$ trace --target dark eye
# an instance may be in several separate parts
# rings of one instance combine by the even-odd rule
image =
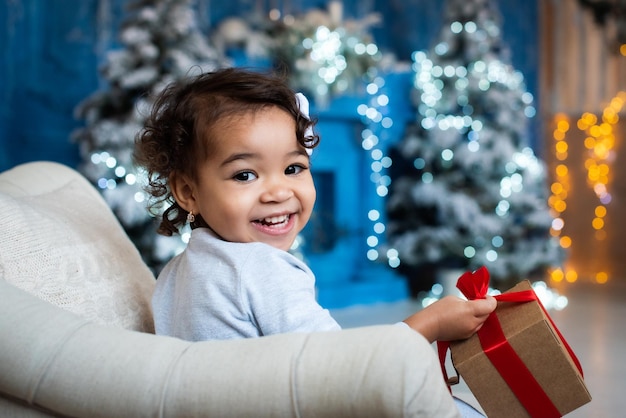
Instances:
[[[298,164],[288,166],[285,170],[285,174],[288,175],[296,175],[300,173],[305,170],[307,168],[303,166]]]
[[[251,181],[257,178],[257,177],[253,172],[249,171],[243,171],[234,175],[233,178],[234,180],[242,182],[246,182]]]

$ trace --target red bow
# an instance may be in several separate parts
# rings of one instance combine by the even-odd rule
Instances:
[[[500,323],[496,314],[492,312],[487,319],[477,334],[484,352],[515,395],[531,416],[552,417],[560,417],[561,415],[550,399],[512,347],[508,342],[502,330]],[[458,279],[457,286],[469,300],[485,298],[488,290],[489,276],[488,270],[484,266],[473,272],[466,272]],[[578,360],[568,344],[558,330],[533,290],[505,293],[494,297],[499,301],[521,303],[536,301],[545,313],[582,376],[582,369]],[[449,381],[444,364],[449,342],[438,342],[438,353],[445,380]]]

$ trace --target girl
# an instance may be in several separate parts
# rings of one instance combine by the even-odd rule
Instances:
[[[311,130],[315,122],[308,118],[308,104],[303,96],[295,94],[282,78],[241,69],[231,68],[204,74],[167,88],[157,100],[144,129],[136,140],[135,161],[147,170],[149,178],[148,190],[157,204],[168,204],[158,231],[166,235],[176,234],[187,221],[193,230],[187,248],[169,262],[158,277],[153,303],[156,332],[190,340],[222,339],[256,337],[279,333],[339,330],[339,324],[316,301],[313,273],[304,263],[287,252],[311,216],[316,194],[310,169],[310,152],[318,145],[319,137]],[[409,326],[431,341],[467,338],[477,331],[496,306],[495,299],[467,301],[454,297],[446,297],[404,320],[402,324]]]

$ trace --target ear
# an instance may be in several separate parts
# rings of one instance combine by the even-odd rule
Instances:
[[[172,173],[169,178],[170,189],[178,205],[188,212],[198,213],[195,197],[195,188],[194,184],[187,176],[176,173]]]

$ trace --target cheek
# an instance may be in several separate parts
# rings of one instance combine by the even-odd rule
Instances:
[[[211,227],[218,227],[218,225],[231,224],[240,217],[244,210],[245,203],[238,194],[232,193],[222,193],[218,194],[212,194],[209,198],[205,199],[203,207],[203,212],[206,212],[206,216],[203,215],[204,219],[208,222]]]
[[[245,194],[228,194],[226,198],[221,200],[220,205],[222,215],[225,219],[234,220],[239,219],[245,216],[249,210],[250,202],[247,198]]]

